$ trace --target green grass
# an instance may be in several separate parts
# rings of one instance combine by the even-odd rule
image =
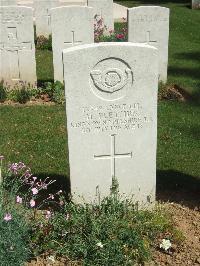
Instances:
[[[66,126],[65,128],[66,120],[63,106],[45,106],[19,107],[1,106],[0,109],[1,116],[0,123],[0,134],[1,138],[0,145],[0,153],[5,155],[9,161],[23,161],[33,169],[34,173],[41,174],[43,173],[47,175],[69,175],[66,135]]]
[[[53,81],[53,60],[52,51],[46,50],[36,50],[36,54],[37,72],[37,77],[39,85],[47,81]]]
[[[191,1],[183,0],[168,1],[162,0],[158,0],[150,1],[152,0],[134,1],[125,1],[115,1],[118,3],[124,5],[128,7],[133,7],[141,5],[158,5],[170,8],[170,25],[169,48],[168,77],[168,83],[175,83],[187,90],[189,92],[195,95],[200,95],[200,36],[199,32],[200,18],[200,14],[199,10],[191,10],[190,5]]]
[[[162,170],[167,170],[172,169],[175,171],[194,176],[200,176],[199,153],[200,146],[199,143],[200,137],[199,133],[200,125],[200,119],[199,121],[200,111],[199,106],[192,105],[184,103],[170,102],[160,102],[158,106],[158,139],[157,162],[157,169]]]
[[[0,145],[0,154],[4,154],[9,161],[23,161],[31,167],[34,173],[49,176],[60,176],[69,177],[69,170],[67,146],[66,127],[66,119],[64,106],[33,106],[29,107],[1,106],[0,109],[1,116],[0,123],[0,134],[1,138]],[[200,122],[199,118],[200,114],[200,110],[198,106],[183,103],[171,102],[163,102],[158,103],[158,140],[157,163],[157,169],[161,171],[171,170],[193,176],[199,176],[200,170],[200,165],[198,164],[199,154],[199,134]]]

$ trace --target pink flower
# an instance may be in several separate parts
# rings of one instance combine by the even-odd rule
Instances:
[[[12,218],[12,217],[10,213],[6,213],[4,217],[4,220],[7,222],[13,219]]]
[[[60,201],[59,203],[61,207],[62,206],[64,205],[64,201]]]
[[[22,202],[22,198],[19,196],[16,197],[16,202],[21,204]]]
[[[30,202],[30,206],[33,207],[35,206],[35,200],[31,199]]]
[[[117,39],[123,39],[124,38],[124,34],[118,34],[116,35]]]
[[[50,211],[46,211],[46,216],[45,214],[46,219],[50,219],[52,215]]]
[[[33,194],[34,195],[38,194],[38,189],[37,188],[33,188],[31,189]]]

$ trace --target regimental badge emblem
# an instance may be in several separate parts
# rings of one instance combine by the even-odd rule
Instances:
[[[126,90],[131,87],[131,86],[133,82],[133,73],[129,65],[120,59],[114,58],[107,58],[103,60],[102,60],[96,64],[94,68],[90,73],[91,82],[90,80],[91,87],[94,93],[101,98],[109,100],[115,100],[119,98],[121,98],[126,94]]]

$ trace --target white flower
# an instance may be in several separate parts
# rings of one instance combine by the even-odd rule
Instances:
[[[49,262],[54,263],[55,263],[55,257],[51,255],[52,256],[48,256],[47,258]]]
[[[103,244],[100,242],[99,242],[95,245],[98,247],[103,248]]]
[[[172,245],[170,241],[171,240],[166,239],[162,239],[162,243],[160,244],[160,248],[164,249],[166,252]]]

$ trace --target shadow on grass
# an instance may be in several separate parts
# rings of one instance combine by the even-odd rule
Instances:
[[[174,67],[169,66],[168,69],[168,75],[174,77],[187,77],[190,79],[195,80],[196,83],[197,81],[197,86],[200,88],[200,67],[199,65],[194,65],[196,66],[192,68],[182,67],[183,66],[176,67],[178,66]],[[180,59],[195,60],[199,61],[200,59],[200,53],[190,53],[186,54],[178,54],[176,58]],[[191,96],[194,103],[198,103],[200,102],[200,89],[199,90],[199,91],[195,91]]]
[[[195,68],[180,67],[173,67],[169,66],[168,70],[168,74],[171,76],[186,76],[193,79],[197,79],[199,82],[199,86],[200,84],[200,69],[199,67]]]
[[[169,201],[170,202],[180,203],[192,209],[196,208],[194,207],[200,208],[200,176],[199,178],[188,175],[177,171],[171,170],[158,170],[157,173],[157,200],[163,201],[165,202]]]
[[[61,190],[63,191],[63,195],[65,196],[66,200],[69,200],[70,198],[69,193],[70,195],[70,180],[69,176],[60,175],[56,174],[50,174],[50,175],[46,173],[35,173],[37,174],[33,174],[38,177],[38,179],[44,180],[48,175],[50,181],[51,180],[56,180],[56,182],[49,186],[47,191],[45,192],[47,193],[43,193],[44,198],[48,197],[49,194],[54,194]]]
[[[190,78],[195,79],[199,82],[199,87],[200,85],[200,51],[193,51],[195,52],[178,53],[173,55],[174,59],[184,60],[193,61],[197,61],[192,63],[193,67],[192,68],[188,68],[180,65],[180,66],[173,67],[169,66],[168,69],[168,71],[169,75],[174,76],[186,76]]]
[[[172,56],[176,59],[181,59],[194,60],[198,62],[199,65],[200,63],[200,51],[195,51],[195,52],[179,53]]]

